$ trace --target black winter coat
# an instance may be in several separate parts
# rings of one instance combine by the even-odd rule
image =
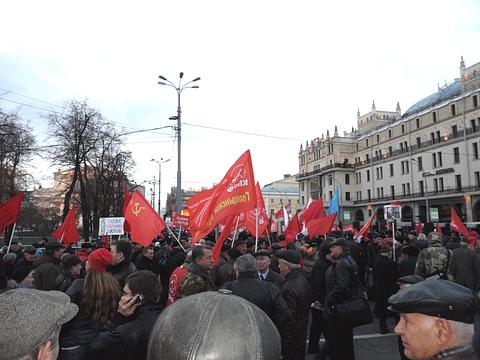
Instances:
[[[230,290],[236,295],[245,299],[256,305],[265,312],[274,323],[280,331],[284,328],[289,319],[289,310],[285,301],[278,287],[267,281],[263,281],[257,278],[257,272],[253,272],[251,273],[244,273],[236,280],[225,283],[222,288]]]
[[[398,263],[399,272],[398,276],[401,277],[415,274],[415,270],[417,261],[417,256],[409,255],[406,257]]]
[[[110,266],[108,270],[115,278],[119,283],[122,289],[125,284],[125,279],[132,273],[137,271],[136,267],[132,262],[128,260],[125,260],[120,263],[119,264]]]
[[[149,336],[158,317],[162,310],[160,306],[150,305],[146,305],[138,308],[135,314],[128,318],[116,312],[112,318],[103,328],[95,339],[89,344],[88,360],[142,360],[146,359]]]
[[[386,309],[388,305],[388,299],[391,295],[395,294],[398,290],[397,282],[398,278],[398,273],[397,266],[393,260],[386,256],[380,255],[375,262],[374,270],[375,282],[375,311],[378,315],[378,309]]]
[[[60,260],[48,254],[44,254],[34,261],[34,266],[35,270],[33,275],[34,279],[35,288],[39,290],[43,290],[47,291],[52,290],[56,290],[55,285],[56,280],[57,276],[61,274],[61,269],[59,265]]]
[[[265,281],[269,282],[275,285],[280,289],[281,289],[283,284],[285,280],[283,276],[276,272],[270,269],[265,279]]]
[[[448,274],[452,276],[455,282],[472,290],[475,291],[479,288],[480,278],[480,262],[477,254],[469,249],[467,246],[464,245],[454,250],[453,250],[449,265]]]
[[[55,283],[55,289],[62,292],[66,292],[71,285],[76,279],[76,278],[72,273],[70,270],[64,270],[66,269],[62,270],[61,274],[57,276]]]
[[[326,303],[325,302],[326,292],[326,281],[325,277],[327,270],[330,266],[333,263],[321,255],[319,259],[315,263],[312,272],[311,277],[312,297],[312,301],[318,301],[322,304]]]
[[[293,350],[304,351],[306,342],[307,335],[308,321],[311,303],[311,287],[302,269],[293,269],[285,277],[285,281],[282,287],[282,293],[288,307],[290,314],[290,320],[284,330],[282,338],[282,349],[284,352]]]

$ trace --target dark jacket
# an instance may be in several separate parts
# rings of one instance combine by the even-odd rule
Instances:
[[[322,254],[319,259],[316,261],[312,271],[311,279],[312,297],[312,301],[318,301],[322,304],[326,303],[325,302],[326,292],[326,283],[325,278],[326,272],[332,263],[332,262],[326,259]]]
[[[89,345],[88,359],[93,360],[123,360],[142,360],[146,359],[149,336],[158,317],[161,312],[161,307],[154,305],[147,305],[139,307],[135,314],[130,317],[125,317],[116,311],[112,318],[103,328],[95,339]]]
[[[17,268],[22,267],[26,267],[30,269],[31,270],[33,270],[34,266],[34,261],[27,261],[25,257],[23,257],[17,264],[15,267]]]
[[[266,313],[275,324],[279,330],[283,329],[289,318],[289,311],[286,303],[278,287],[267,281],[258,280],[256,271],[251,273],[248,272],[240,274],[239,278],[236,280],[228,282],[221,287],[230,290],[236,295],[245,299],[256,305]]]
[[[375,261],[375,260],[380,253],[380,247],[376,242],[372,241],[368,243],[366,253],[367,251],[367,264],[368,268],[372,268],[373,269]]]
[[[119,283],[122,288],[125,284],[125,279],[132,273],[137,271],[136,267],[132,262],[128,260],[125,260],[120,263],[116,265],[109,266],[109,270],[108,270],[115,278]]]
[[[44,254],[34,261],[34,266],[35,270],[33,275],[35,287],[36,289],[48,291],[49,290],[56,290],[55,283],[57,276],[61,274],[61,269],[59,265],[60,260],[56,258],[49,254]]]
[[[309,283],[304,274],[302,269],[293,269],[285,277],[285,281],[282,287],[282,293],[288,307],[290,314],[290,320],[284,330],[282,338],[282,350],[291,352],[293,350],[304,351],[306,342],[308,323],[311,301],[311,288]]]
[[[269,269],[268,273],[265,279],[265,281],[270,282],[275,285],[276,285],[280,290],[285,280],[283,276],[276,272],[271,269]]]
[[[144,256],[143,253],[139,253],[135,259],[134,264],[137,270],[149,270],[156,274],[160,273],[159,272],[158,265],[157,261],[153,258],[154,259],[150,259]]]
[[[55,283],[55,289],[59,291],[66,292],[67,290],[76,279],[76,278],[69,269],[67,270],[63,269],[65,270],[62,270],[61,274],[57,276]]]
[[[397,282],[398,278],[398,274],[397,265],[388,256],[380,255],[375,262],[374,270],[375,282],[375,308],[377,315],[380,308],[386,309],[388,305],[388,299],[391,295],[395,294],[398,290]]]
[[[79,308],[78,314],[69,322],[62,326],[62,329],[60,335],[60,346],[64,348],[72,347],[80,345],[86,346],[96,337],[100,329],[87,318],[84,307],[82,304],[83,289],[84,283],[84,279],[76,279],[68,289],[66,293],[69,295],[71,302],[75,303]]]
[[[407,255],[404,259],[400,261],[398,266],[399,270],[399,277],[401,277],[409,275],[414,275],[417,261],[417,256],[409,255]]]
[[[471,345],[467,345],[463,346],[457,347],[445,350],[437,354],[428,360],[440,359],[445,360],[468,360],[477,359],[476,353]]]
[[[325,315],[328,317],[334,314],[334,305],[340,304],[357,296],[359,291],[358,286],[359,282],[358,275],[358,269],[357,265],[353,259],[348,253],[344,253],[339,258],[334,260],[331,267],[327,270],[326,275],[327,294],[326,297],[326,310]]]
[[[480,263],[477,254],[470,250],[466,245],[462,245],[462,246],[453,250],[449,266],[448,275],[457,283],[474,291],[478,290],[480,279]]]
[[[184,276],[180,285],[180,297],[184,297],[198,293],[202,292],[215,290],[215,287],[211,280],[208,272],[202,269],[193,261],[189,266],[189,270]]]

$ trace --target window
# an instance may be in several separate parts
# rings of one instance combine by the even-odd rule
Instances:
[[[459,149],[460,148],[456,147],[452,150],[454,150],[454,163],[460,163],[460,158]]]
[[[376,135],[377,143],[381,142],[380,141],[380,135],[378,134]]]
[[[436,179],[434,179],[434,192],[437,193],[438,193],[438,180]]]
[[[404,150],[403,143],[400,143],[400,149],[401,153],[404,153]]]
[[[401,128],[402,134],[406,133],[405,132],[405,125],[403,124],[402,123]]]
[[[345,195],[345,201],[350,201],[350,192],[346,192]]]
[[[301,184],[301,191],[304,191],[305,189],[305,184],[303,181]]]
[[[349,174],[345,174],[345,184],[349,185],[350,183],[350,176]]]
[[[370,140],[366,139],[366,147],[370,146],[369,145],[369,141]]]
[[[432,118],[434,123],[438,122],[437,121],[437,119],[436,112],[432,112]]]
[[[402,195],[405,196],[406,194],[406,184],[402,184]]]
[[[441,140],[441,138],[440,131],[437,131],[436,134],[437,142],[440,142]]]
[[[371,201],[371,191],[369,188],[367,191],[368,199],[368,201]]]
[[[328,185],[332,185],[333,183],[333,178],[334,177],[330,176],[328,178]]]
[[[474,174],[475,178],[475,185],[477,188],[480,187],[480,172],[478,171],[477,170]]]
[[[452,132],[453,138],[456,138],[458,135],[458,129],[456,125],[452,126]]]
[[[455,175],[456,181],[456,190],[460,192],[461,190],[462,192],[462,188],[461,175]]]
[[[470,120],[471,124],[472,132],[476,132],[477,128],[476,124],[476,120],[475,119],[471,119],[473,120]]]
[[[366,162],[369,163],[370,162],[369,159],[370,161],[369,154],[366,154]]]
[[[391,185],[390,187],[392,200],[395,196],[395,190],[394,185]]]
[[[431,140],[432,144],[435,144],[435,135],[433,132],[429,135],[431,136]]]
[[[478,143],[473,143],[473,151],[474,159],[479,159],[479,154]]]
[[[404,141],[404,146],[405,152],[408,152],[408,142],[406,141]]]
[[[407,185],[407,195],[410,195],[410,183],[405,184]]]
[[[455,104],[453,104],[450,106],[451,110],[451,114],[452,116],[456,115],[456,109]]]
[[[272,205],[274,203],[274,199],[272,198],[270,202],[271,202]]]
[[[382,197],[380,195],[380,188],[375,189],[377,190],[377,198],[378,198]]]
[[[442,153],[440,152],[437,153],[438,166],[441,167],[443,166],[442,159]]]
[[[394,167],[393,163],[389,165],[390,169],[390,176],[393,177],[394,175]]]
[[[437,166],[437,160],[436,153],[432,153],[432,163],[434,168],[438,167]]]
[[[356,148],[357,152],[359,149],[359,145],[360,144],[356,143]]]
[[[408,161],[402,161],[401,164],[402,170],[402,174],[408,174],[409,172],[409,168]]]
[[[422,157],[418,157],[417,160],[418,167],[418,171],[422,171],[423,169],[423,161]]]
[[[361,173],[357,174],[359,175],[359,182],[358,182],[360,185],[361,181]]]
[[[391,157],[393,153],[393,147],[391,146],[389,146],[388,150],[389,148],[389,156]]]
[[[439,188],[440,192],[443,192],[444,190],[444,183],[443,178],[439,178]]]
[[[305,198],[303,195],[301,198],[302,205],[305,205]]]
[[[333,197],[333,192],[331,191],[329,191],[329,200],[331,201]]]
[[[419,187],[421,196],[424,196],[424,183],[423,181],[419,181]]]
[[[474,108],[478,107],[478,99],[477,95],[474,95],[472,99],[473,101],[473,106]]]
[[[380,179],[383,179],[383,167],[380,167]]]
[[[366,175],[367,173],[367,182],[371,181],[370,180],[370,170],[367,170]]]
[[[417,148],[420,149],[421,147],[421,137],[417,137],[416,140],[417,144]]]
[[[417,129],[420,128],[420,119],[418,118],[416,118],[416,127]]]
[[[392,138],[392,130],[390,129],[388,130],[389,138]]]

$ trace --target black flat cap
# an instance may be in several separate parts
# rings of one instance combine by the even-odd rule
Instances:
[[[399,313],[419,313],[449,320],[473,324],[477,308],[477,303],[474,295],[472,291],[458,284],[445,280],[439,279],[437,280],[428,280],[419,282],[401,290],[389,298],[390,310]]]
[[[401,277],[397,280],[398,285],[399,284],[411,284],[409,285],[415,284],[424,280],[425,279],[420,276],[416,275],[409,275]]]
[[[54,240],[50,240],[47,244],[46,246],[46,250],[53,250],[63,248],[65,248],[65,246],[64,244],[59,242],[59,241]]]
[[[346,241],[343,237],[339,237],[334,240],[329,244],[329,248],[336,245],[345,247],[347,244],[346,245]]]
[[[271,255],[269,251],[265,249],[261,249],[259,250],[253,254],[254,257],[261,256],[266,256],[271,257]]]
[[[297,250],[284,250],[283,251],[279,251],[276,255],[279,259],[282,259],[290,263],[295,264],[300,264],[300,261],[301,257]]]

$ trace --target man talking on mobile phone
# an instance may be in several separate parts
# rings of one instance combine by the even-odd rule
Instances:
[[[89,347],[88,359],[100,359],[105,360],[112,359],[116,360],[127,359],[135,359],[142,360],[146,358],[146,354],[149,336],[156,321],[158,316],[162,312],[162,307],[158,304],[161,290],[160,284],[156,276],[153,272],[147,270],[143,270],[130,274],[126,279],[123,294],[119,302],[117,311],[112,318],[104,327],[97,337],[92,341]]]

